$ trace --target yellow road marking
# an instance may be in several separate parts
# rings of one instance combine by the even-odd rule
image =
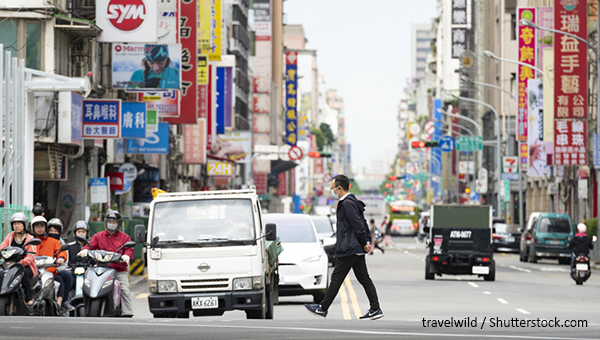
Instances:
[[[148,297],[149,295],[149,293],[142,293],[140,294],[135,298],[139,299],[143,299]]]
[[[345,279],[345,283],[348,289],[354,312],[357,318],[357,319],[361,317],[361,314],[360,309],[355,291],[351,282],[348,276]]]
[[[342,284],[340,290],[340,295],[342,303],[341,302],[342,308],[343,316],[345,320],[351,320],[351,316],[348,303],[348,298],[346,293],[345,286],[346,285]]]

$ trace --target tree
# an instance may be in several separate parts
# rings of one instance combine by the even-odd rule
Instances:
[[[316,143],[319,151],[324,151],[325,145],[330,147],[334,144],[336,140],[331,129],[330,125],[325,123],[321,123],[318,129],[315,127],[311,128],[311,133],[315,138]]]
[[[314,136],[316,144],[317,144],[318,151],[323,151],[324,146],[325,142],[324,138],[323,133],[320,129],[314,127],[312,128],[311,129],[311,134]]]

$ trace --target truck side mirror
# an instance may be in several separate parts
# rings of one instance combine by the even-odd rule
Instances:
[[[273,241],[275,240],[277,236],[276,231],[276,224],[272,223],[267,223],[265,226],[265,230],[266,234],[265,234],[267,242],[268,241]]]
[[[147,238],[145,226],[143,225],[135,225],[134,234],[135,232],[135,242],[138,243],[145,243]]]
[[[423,232],[425,233],[429,233],[430,231],[430,227],[428,226],[424,226],[423,228]]]

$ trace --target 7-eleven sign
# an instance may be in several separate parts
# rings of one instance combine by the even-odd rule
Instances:
[[[502,173],[518,173],[518,168],[519,164],[518,157],[516,156],[504,156],[503,159]]]

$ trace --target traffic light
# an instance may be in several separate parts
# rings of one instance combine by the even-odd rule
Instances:
[[[392,186],[392,183],[386,183],[385,186],[385,188],[392,188],[393,184]]]
[[[467,187],[467,189],[466,187],[464,191],[467,195],[468,194],[471,192],[471,189]]]
[[[389,180],[392,181],[396,181],[397,180],[397,176],[389,176]]]
[[[438,147],[438,141],[415,141],[411,143],[411,146],[414,148],[421,148]]]
[[[321,153],[317,151],[310,151],[312,152],[308,152],[309,157],[314,158],[319,158],[321,157]]]
[[[333,155],[329,152],[324,152],[320,154],[320,157],[323,158],[331,158],[332,156]]]

